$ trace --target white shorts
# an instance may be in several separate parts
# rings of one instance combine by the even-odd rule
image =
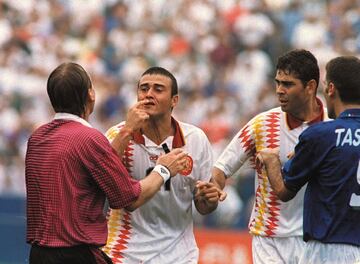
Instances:
[[[304,252],[306,242],[303,241],[302,236],[286,237],[279,237],[273,238],[271,237],[253,236],[252,241],[252,248],[253,264],[282,264],[280,263],[288,264],[296,264],[299,262],[300,258]]]
[[[360,264],[360,247],[346,244],[331,244],[323,243],[316,241],[310,241],[306,243],[305,250],[303,256],[300,260],[299,264],[356,264]]]

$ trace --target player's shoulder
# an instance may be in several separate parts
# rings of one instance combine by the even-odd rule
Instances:
[[[281,114],[284,113],[281,109],[280,107],[275,107],[277,108],[272,108],[268,110],[261,112],[254,116],[256,117],[253,118],[267,118],[272,117],[277,118],[275,117],[280,117]]]
[[[125,123],[125,121],[123,121],[110,127],[105,133],[106,137],[108,137],[108,138],[115,134],[115,135],[124,127]]]
[[[310,126],[302,133],[302,137],[304,137],[316,139],[320,139],[324,138],[329,135],[329,133],[333,132],[336,128],[338,125],[336,120],[328,119],[325,120],[320,122],[319,122]]]
[[[193,136],[202,137],[206,137],[206,135],[204,131],[200,128],[192,124],[187,123],[179,121],[177,121],[184,136],[184,137]]]
[[[121,130],[121,128],[125,125],[125,121],[121,121],[121,122],[114,125],[109,128],[108,131],[111,130]]]
[[[91,126],[78,121],[73,120],[61,119],[57,119],[59,120],[54,120],[48,125],[55,127],[61,127],[61,133],[69,136],[73,135],[74,137],[85,138],[95,136],[99,134],[101,134],[101,132],[95,128]]]
[[[280,107],[276,107],[259,113],[252,117],[249,121],[247,125],[250,125],[255,123],[262,122],[265,120],[269,121],[270,122],[275,122],[280,120],[281,116],[283,113]]]
[[[77,136],[77,137],[85,139],[103,139],[104,137],[104,135],[97,129],[93,127],[84,125],[80,123],[76,122],[74,122],[74,124],[77,128],[77,130],[74,129],[75,132],[76,130]]]
[[[79,122],[70,120],[71,121],[65,120],[61,120],[57,122],[64,124],[63,125],[63,129],[61,131],[61,137],[70,141],[75,142],[81,145],[103,144],[106,140],[105,136],[102,133],[102,132],[97,129]]]

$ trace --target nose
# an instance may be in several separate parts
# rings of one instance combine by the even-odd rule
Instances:
[[[145,96],[145,98],[153,98],[153,90],[154,89],[150,88],[146,91]]]
[[[277,84],[279,85],[276,85],[276,94],[285,94],[285,90],[281,84]]]
[[[142,89],[138,91],[138,96],[145,99],[148,98],[153,98],[153,89],[150,87],[145,88],[147,89]]]

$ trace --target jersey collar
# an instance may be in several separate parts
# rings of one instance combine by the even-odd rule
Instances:
[[[312,120],[308,122],[304,122],[295,117],[288,113],[286,113],[286,120],[287,124],[290,129],[291,130],[295,129],[300,126],[304,123],[308,123],[306,124],[311,125],[313,124],[324,120],[324,110],[322,101],[318,98],[316,98],[317,103],[320,107],[320,114]]]
[[[75,121],[80,123],[88,127],[93,127],[87,121],[80,117],[76,115],[68,113],[67,113],[60,112],[56,113],[53,119],[56,120],[60,119],[69,120]]]
[[[359,118],[360,116],[360,109],[356,108],[352,108],[354,109],[347,109],[341,113],[340,112],[339,118],[354,117],[355,117]]]
[[[180,126],[177,120],[175,120],[172,116],[171,118],[171,123],[172,125],[175,129],[175,133],[173,138],[172,147],[175,148],[179,148],[184,146],[185,144],[185,140]],[[134,132],[133,134],[133,138],[136,143],[139,144],[145,145],[145,140],[143,135],[139,132]]]

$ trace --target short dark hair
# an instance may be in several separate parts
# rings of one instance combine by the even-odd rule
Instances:
[[[276,68],[277,71],[282,71],[287,74],[290,74],[297,78],[301,81],[304,86],[311,80],[314,79],[316,82],[318,88],[320,72],[317,60],[314,55],[310,52],[306,50],[302,49],[295,49],[280,56],[277,63]]]
[[[341,101],[348,103],[360,103],[360,61],[357,57],[353,56],[341,56],[333,59],[328,62],[326,66],[326,80],[328,83],[331,82],[334,84],[336,89],[338,90]]]
[[[69,113],[80,116],[85,112],[85,108],[86,102],[88,98],[88,91],[92,86],[90,78],[86,71],[79,64],[71,62],[67,62],[61,64],[54,70],[50,73],[47,83],[47,92],[55,112],[62,112]]]
[[[177,81],[173,74],[164,68],[156,66],[155,67],[151,67],[146,70],[141,76],[141,77],[145,75],[156,75],[156,74],[165,76],[171,79],[171,96],[177,95],[178,93],[178,88]]]

